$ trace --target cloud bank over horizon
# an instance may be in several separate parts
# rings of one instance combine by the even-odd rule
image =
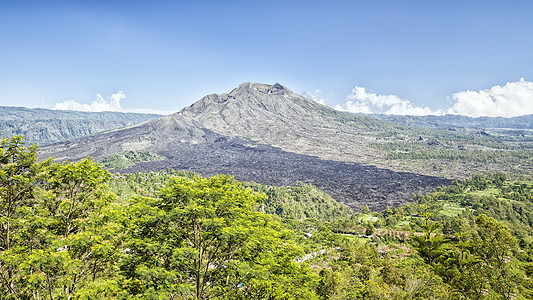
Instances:
[[[356,113],[372,114],[379,113],[389,115],[411,115],[415,116],[452,114],[473,117],[480,117],[484,116],[493,117],[512,117],[533,114],[533,83],[522,78],[518,81],[514,82],[509,82],[502,86],[497,85],[487,89],[476,91],[464,91],[455,93],[450,97],[452,104],[447,110],[432,110],[431,108],[423,106],[416,106],[407,99],[403,99],[395,95],[381,95],[367,90],[366,88],[358,86],[354,87],[351,94],[346,98],[346,102],[341,105],[336,105],[334,109]]]
[[[151,109],[127,109],[122,107],[121,101],[127,97],[123,91],[118,91],[106,99],[101,94],[97,94],[97,99],[89,104],[84,104],[76,101],[72,99],[65,101],[56,103],[53,109],[58,110],[70,110],[74,111],[95,112],[101,112],[105,111],[120,112],[139,113],[156,114],[167,115],[173,113],[173,111],[162,111]]]
[[[488,89],[477,91],[466,91],[454,93],[451,98],[455,103],[448,110],[448,114],[458,114],[473,117],[487,116],[492,117],[512,117],[533,114],[533,82],[524,80],[522,77],[519,81],[506,83],[504,86],[497,85]]]
[[[357,86],[352,89],[352,93],[348,96],[345,104],[335,106],[336,110],[346,111],[354,113],[363,113],[365,114],[380,113],[388,115],[412,115],[416,116],[429,115],[441,115],[444,113],[440,110],[434,111],[427,107],[413,105],[409,100],[403,99],[395,95],[381,95],[368,91],[363,87]]]
[[[127,97],[123,91],[119,91],[111,95],[108,99],[104,99],[101,94],[97,94],[97,99],[89,104],[83,104],[76,101],[72,99],[67,101],[61,102],[56,103],[53,109],[60,110],[71,110],[78,111],[93,112],[112,111],[119,112],[123,110],[121,106],[121,101]]]

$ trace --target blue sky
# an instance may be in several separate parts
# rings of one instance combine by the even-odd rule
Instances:
[[[434,113],[490,114],[483,111],[482,106],[502,111],[501,115],[517,115],[506,110],[510,105],[530,107],[533,114],[533,6],[531,1],[427,1],[420,1],[84,1],[0,1],[0,105],[52,108],[63,102],[89,105],[93,102],[107,103],[118,100],[121,110],[146,109],[175,112],[208,94],[228,92],[243,82],[280,83],[298,93],[307,95],[332,107],[353,111],[390,112],[395,104],[397,113],[414,112],[408,106]]]

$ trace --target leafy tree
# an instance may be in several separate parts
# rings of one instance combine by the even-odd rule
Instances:
[[[82,230],[84,226],[89,225],[87,219],[91,213],[97,212],[114,199],[109,191],[106,184],[110,178],[110,174],[100,166],[95,164],[92,160],[87,158],[75,163],[70,163],[66,162],[59,164],[52,164],[47,170],[47,179],[45,182],[45,189],[47,192],[47,198],[46,205],[56,223],[52,225],[55,229],[57,234],[61,234],[65,237]]]
[[[414,247],[418,253],[427,263],[432,264],[441,256],[446,252],[444,245],[446,241],[442,235],[434,235],[435,232],[440,226],[439,222],[431,220],[432,214],[428,212],[428,207],[424,205],[424,212],[420,214],[422,221],[418,220],[415,224],[423,230],[423,236],[417,236],[415,235],[411,237],[413,241]]]
[[[472,250],[474,246],[472,242],[468,240],[464,240],[459,236],[460,240],[451,244],[450,249],[440,258],[438,263],[434,265],[435,273],[441,276],[445,282],[453,286],[457,291],[471,299],[477,299],[481,297],[484,289],[486,280],[481,269],[482,260],[476,255],[472,254]]]
[[[303,255],[301,249],[290,242],[290,233],[284,230],[270,216],[253,210],[263,199],[265,195],[253,193],[228,176],[218,176],[207,179],[196,176],[191,179],[185,178],[175,178],[162,190],[157,198],[140,198],[131,209],[131,250],[123,268],[128,280],[129,292],[146,298],[163,297],[169,298],[190,297],[201,299],[225,295],[231,298],[313,298],[314,294],[310,291],[309,286],[313,281],[313,277],[305,267],[296,263],[295,258]]]
[[[16,238],[17,226],[16,222],[17,218],[21,216],[20,208],[27,204],[33,198],[35,186],[38,178],[39,166],[36,162],[37,158],[36,152],[37,146],[24,147],[24,138],[21,136],[16,136],[10,139],[2,138],[0,145],[0,231],[0,250],[5,251],[9,251],[16,242]]]
[[[372,221],[370,221],[365,224],[365,234],[366,236],[370,236],[373,235],[374,231],[375,230],[374,225]]]
[[[372,212],[369,208],[368,205],[364,204],[366,205],[362,205],[360,209],[361,211],[361,213],[366,214],[368,214]]]
[[[23,275],[17,267],[25,258],[28,252],[23,249],[34,247],[32,239],[28,239],[28,233],[32,231],[33,222],[27,222],[27,218],[32,216],[31,208],[34,202],[35,189],[43,166],[51,162],[37,163],[37,146],[25,147],[23,136],[15,136],[10,139],[2,138],[0,145],[0,294],[9,295],[5,298],[19,298],[23,288]]]
[[[43,194],[41,201],[37,203],[41,208],[40,216],[46,220],[46,234],[49,241],[38,251],[33,252],[25,266],[35,290],[46,290],[52,300],[55,297],[71,297],[97,286],[102,290],[114,290],[117,284],[114,278],[108,276],[114,273],[112,265],[118,256],[118,247],[121,241],[120,226],[118,222],[120,217],[113,205],[116,198],[110,191],[106,184],[110,177],[109,173],[89,159],[84,159],[75,163],[52,164],[46,170],[46,180],[42,182]]]
[[[479,236],[476,247],[477,252],[485,262],[484,272],[489,281],[493,291],[505,299],[511,299],[516,290],[517,285],[524,277],[523,273],[517,268],[513,266],[514,262],[511,250],[517,247],[516,240],[511,234],[508,227],[494,219],[482,214],[475,219]]]
[[[508,227],[494,219],[484,214],[480,214],[476,219],[476,223],[480,240],[477,246],[477,251],[484,260],[490,260],[497,265],[502,265],[510,254],[510,249],[516,247],[516,239],[511,234]]]
[[[116,222],[118,218],[117,211],[111,205],[115,198],[109,192],[106,184],[109,174],[100,167],[87,159],[77,163],[54,164],[49,160],[37,164],[36,146],[25,147],[23,137],[14,137],[9,140],[3,138],[0,150],[0,290],[3,299],[51,299],[80,297],[84,295],[100,298],[106,298],[117,294],[117,275],[113,270],[113,261],[117,259],[117,247],[120,242],[120,228]]]

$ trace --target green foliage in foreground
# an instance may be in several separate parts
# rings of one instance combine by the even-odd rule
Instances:
[[[150,298],[188,298],[205,299],[214,297],[243,299],[266,298],[311,299],[314,293],[308,287],[313,284],[313,275],[306,266],[297,264],[294,259],[304,254],[301,248],[290,242],[293,234],[283,228],[268,215],[253,210],[263,199],[263,195],[254,193],[227,176],[218,176],[208,179],[198,177],[173,179],[159,194],[158,198],[142,198],[132,201],[129,225],[131,239],[128,244],[128,254],[124,259],[124,274],[128,283],[127,290],[129,294]]]
[[[162,160],[163,157],[153,153],[146,151],[132,151],[134,150],[115,154],[104,158],[99,162],[107,169],[114,170],[125,169],[136,164],[136,163],[154,161]]]
[[[9,140],[2,139],[0,150],[0,291],[3,299],[63,299],[95,295],[106,295],[118,289],[113,262],[120,256],[121,224],[116,222],[118,211],[114,209],[115,197],[104,184],[110,178],[108,173],[88,159],[72,164],[68,163],[54,164],[49,160],[36,164],[36,150],[34,146],[26,148],[21,137],[17,136]]]
[[[228,176],[218,176],[208,179],[195,176],[174,178],[154,197],[134,197],[122,202],[109,190],[110,173],[88,159],[75,163],[36,162],[36,147],[25,148],[22,137],[15,137],[9,140],[2,139],[0,153],[0,293],[4,299],[203,299],[223,298],[242,299],[316,299],[313,287],[317,279],[306,264],[296,262],[305,253],[293,240],[293,232],[284,228],[276,218],[255,210],[265,195],[251,191]]]

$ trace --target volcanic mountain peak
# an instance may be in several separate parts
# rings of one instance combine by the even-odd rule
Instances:
[[[278,83],[273,85],[254,83],[243,83],[228,94],[213,94],[204,97],[197,102],[174,115],[177,118],[188,118],[197,122],[203,127],[221,135],[236,137],[244,137],[258,142],[277,146],[286,151],[310,155],[315,155],[325,159],[345,160],[350,161],[360,156],[374,156],[379,154],[365,146],[368,142],[360,136],[361,130],[368,130],[364,122],[359,121],[366,118],[340,112],[297,94]],[[346,124],[346,120],[352,120],[353,125]]]
[[[230,92],[230,95],[236,95],[244,93],[253,93],[274,94],[281,95],[290,94],[294,94],[291,90],[284,86],[278,83],[272,85],[257,83],[246,82],[241,84],[236,88]]]
[[[253,118],[253,122],[267,121],[275,119],[283,119],[287,118],[292,119],[308,115],[316,115],[316,110],[323,110],[328,108],[293,92],[287,88],[278,83],[272,85],[246,82],[233,90],[229,93],[207,95],[189,107],[185,108],[177,114],[193,118],[203,123],[205,122],[212,123],[213,118],[222,118],[226,122],[231,121],[232,117],[238,117],[234,122],[241,123]]]

